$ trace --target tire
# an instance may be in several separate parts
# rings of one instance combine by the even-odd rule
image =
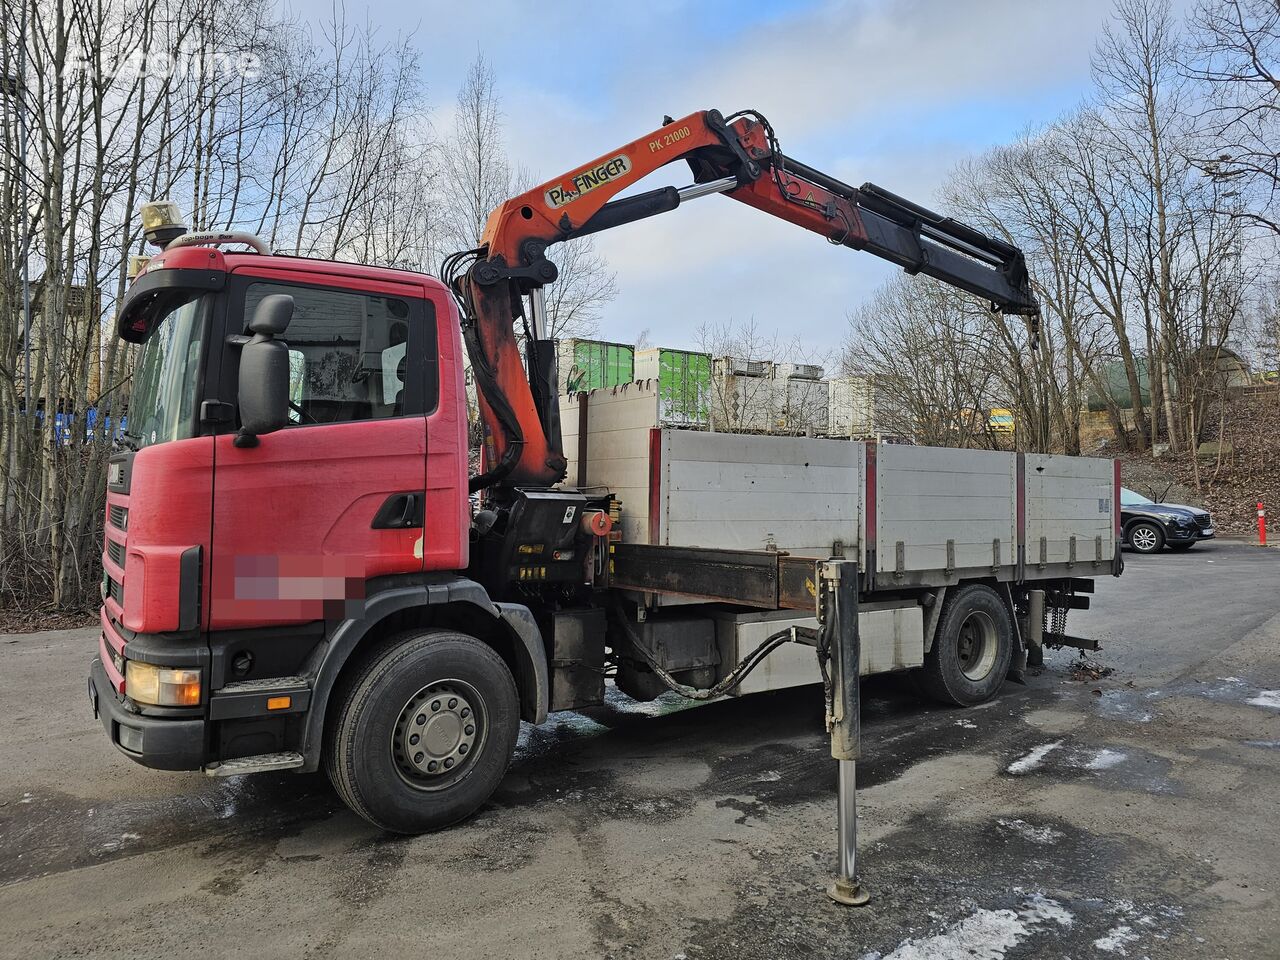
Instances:
[[[489,799],[503,778],[513,754],[519,727],[518,691],[508,666],[492,648],[466,634],[445,630],[400,633],[372,652],[338,693],[326,736],[325,766],[339,797],[355,812],[381,829],[404,834],[421,833],[449,826],[471,815]]]
[[[933,646],[925,656],[918,678],[921,687],[928,696],[942,703],[957,706],[970,706],[990,700],[999,690],[1007,676],[1012,654],[1013,633],[1009,610],[997,593],[988,586],[975,584],[961,587],[949,595],[940,618]]]
[[[1165,536],[1163,530],[1155,523],[1148,521],[1139,521],[1129,528],[1128,535],[1129,543],[1136,552],[1143,554],[1153,554],[1159,552],[1165,544]]]
[[[1195,540],[1190,542],[1180,543],[1169,543],[1167,544],[1171,550],[1178,552],[1185,552],[1196,546]]]

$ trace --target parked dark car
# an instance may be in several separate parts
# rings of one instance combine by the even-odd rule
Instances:
[[[1121,488],[1121,505],[1123,540],[1138,553],[1157,553],[1166,545],[1175,550],[1185,550],[1202,541],[1213,539],[1215,535],[1211,514],[1205,510],[1188,506],[1155,502],[1127,488]]]

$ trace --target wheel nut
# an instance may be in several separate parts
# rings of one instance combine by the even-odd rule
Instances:
[[[424,753],[420,752],[415,754],[414,759],[415,764],[420,764],[424,759]]]
[[[429,772],[435,772],[439,764],[435,761],[431,761],[428,765],[427,768]]]
[[[437,700],[432,702],[431,707],[432,711],[438,711],[440,708],[440,701]]]
[[[456,707],[458,702],[456,698],[450,698],[448,702],[449,709],[452,709]]]
[[[469,709],[464,707],[461,712],[461,717],[465,719],[469,717],[471,712]]]
[[[452,767],[455,761],[451,758],[447,758],[444,762],[445,768],[448,769]]]
[[[414,734],[410,737],[409,741],[411,745],[416,745],[420,742],[420,737],[418,734]]]
[[[420,726],[426,722],[426,715],[419,714],[415,719],[415,723]]]
[[[474,734],[475,729],[473,725],[469,724],[464,728],[465,734],[469,736]]]
[[[458,747],[458,752],[461,754],[466,754],[468,750],[468,746],[465,742]]]

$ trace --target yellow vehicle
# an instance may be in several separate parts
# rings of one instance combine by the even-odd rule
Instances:
[[[1015,432],[1015,420],[1011,410],[1002,408],[992,408],[988,421],[988,427],[992,432],[1011,434]]]

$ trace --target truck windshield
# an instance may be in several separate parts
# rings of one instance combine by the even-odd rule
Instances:
[[[128,427],[126,432],[140,447],[194,436],[196,391],[206,298],[198,297],[172,309],[154,325],[154,332],[143,345],[136,365],[128,411]]]

